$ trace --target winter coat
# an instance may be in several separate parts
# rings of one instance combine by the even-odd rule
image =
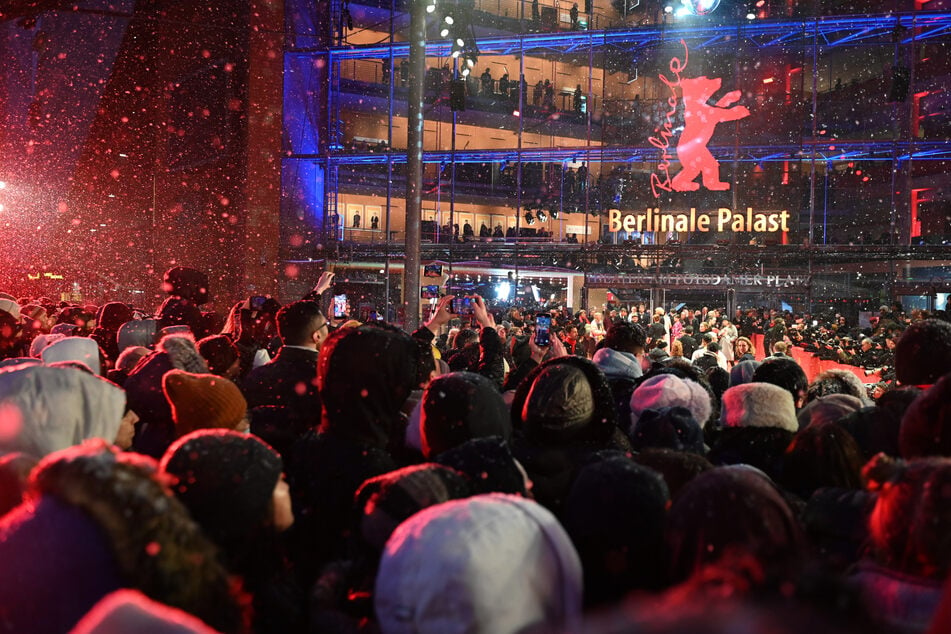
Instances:
[[[372,325],[340,330],[324,343],[318,362],[318,389],[322,404],[322,420],[318,433],[309,432],[295,446],[288,474],[295,514],[295,524],[291,530],[298,567],[308,588],[320,565],[334,559],[345,558],[347,539],[352,529],[352,507],[355,492],[366,479],[398,468],[390,450],[393,445],[401,445],[406,432],[401,410],[408,396],[419,385],[420,359],[427,345],[398,331]]]
[[[155,352],[141,360],[128,376],[124,384],[130,408],[140,417],[132,447],[135,451],[157,458],[161,457],[177,436],[171,409],[162,388],[162,378],[169,370],[176,369],[194,373],[208,373],[207,364],[198,352],[194,341],[190,337],[166,336],[159,343]]]
[[[598,450],[611,449],[632,452],[629,442],[617,425],[617,416],[610,387],[604,375],[591,361],[572,356],[553,358],[535,368],[521,383],[515,393],[511,409],[513,428],[517,433],[513,441],[513,454],[525,468],[534,485],[533,491],[537,500],[558,514],[578,471]],[[579,424],[564,425],[552,415],[546,414],[543,422],[538,411],[529,411],[526,419],[524,410],[537,378],[547,369],[568,366],[579,370],[589,385],[593,403],[593,412],[587,420]],[[565,390],[552,390],[553,396],[547,400],[547,409],[553,412],[573,407],[571,389]]]
[[[242,384],[242,390],[248,402],[248,408],[252,409],[259,406],[278,406],[289,409],[291,420],[287,421],[297,434],[303,434],[307,429],[316,428],[320,421],[320,411],[321,405],[316,384],[318,351],[294,347],[284,346],[272,361],[251,371]]]
[[[0,372],[0,408],[8,421],[15,414],[19,423],[16,434],[0,439],[0,451],[21,451],[40,458],[52,452],[79,444],[87,438],[101,438],[111,444],[115,440],[125,408],[126,398],[122,390],[110,382],[77,369],[31,365]]]

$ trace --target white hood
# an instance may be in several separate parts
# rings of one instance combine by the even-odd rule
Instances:
[[[0,372],[0,451],[22,451],[40,458],[52,452],[79,444],[88,438],[101,438],[110,443],[114,442],[124,412],[126,400],[124,391],[112,383],[78,369],[37,365],[14,367],[7,371]]]
[[[401,524],[386,543],[376,583],[375,608],[383,634],[410,632],[448,634],[471,632],[512,633],[535,627],[542,630],[577,631],[581,621],[582,573],[579,557],[565,531],[550,512],[533,501],[512,495],[490,494],[440,504],[421,511]]]

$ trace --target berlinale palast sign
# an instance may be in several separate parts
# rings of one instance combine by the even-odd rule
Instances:
[[[742,98],[741,90],[731,90],[714,103],[713,97],[721,88],[722,78],[687,77],[690,51],[682,39],[683,54],[671,58],[666,72],[658,75],[659,80],[669,90],[664,117],[647,141],[660,151],[659,159],[650,179],[651,192],[656,200],[666,193],[698,191],[702,188],[711,191],[727,191],[732,184],[721,180],[719,163],[707,147],[719,123],[744,119],[751,114],[746,106],[734,104]],[[625,212],[615,209],[609,211],[609,231],[642,232],[748,232],[771,233],[789,231],[790,214],[787,210],[777,211],[732,210],[723,207],[707,212],[699,212],[694,208],[684,211],[663,211],[657,206],[642,212]],[[683,127],[678,126],[675,119],[678,112],[683,112]],[[675,162],[679,162],[681,169],[672,171]],[[676,143],[676,161],[671,146]]]
[[[811,276],[804,274],[779,274],[775,275],[753,274],[722,275],[718,274],[664,274],[637,273],[633,274],[588,274],[585,279],[585,286],[589,288],[657,288],[698,289],[731,288],[747,290],[761,289],[782,289],[788,292],[803,292],[810,286]]]

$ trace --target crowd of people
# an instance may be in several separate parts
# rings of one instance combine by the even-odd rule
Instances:
[[[424,325],[410,335],[391,324],[328,318],[334,274],[324,273],[307,297],[282,304],[272,297],[248,296],[221,317],[206,309],[210,281],[199,271],[177,266],[164,275],[165,300],[153,314],[119,302],[88,306],[0,294],[0,631],[33,633],[159,631],[194,632],[802,632],[951,632],[951,540],[951,326],[945,313],[908,315],[888,305],[863,328],[841,317],[740,310],[731,320],[715,309],[668,311],[637,306],[525,314],[515,308],[497,312],[480,297],[440,297]],[[809,379],[788,350],[793,346],[888,377],[873,394],[854,371],[830,370]]]

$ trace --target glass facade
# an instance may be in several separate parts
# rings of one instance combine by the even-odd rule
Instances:
[[[763,245],[797,259],[794,266],[811,268],[825,259],[895,261],[898,251],[945,245],[951,236],[951,192],[947,161],[951,160],[951,9],[946,2],[840,2],[776,0],[706,2],[630,0],[545,1],[487,0],[438,2],[428,15],[424,109],[423,244],[459,244],[460,254],[470,245],[523,244],[520,257],[546,246],[586,245],[584,268],[606,265],[623,268],[623,256],[638,262],[641,254],[610,247],[665,247],[647,266],[684,258],[670,248],[698,245],[730,249],[729,258],[689,249],[685,259],[733,259],[751,269],[764,266]],[[403,242],[409,45],[402,39],[410,20],[404,0],[338,0],[330,4],[325,28],[298,29],[289,10],[289,29],[300,37],[285,53],[285,170],[285,217],[294,228],[284,250],[289,259],[308,258],[333,245],[365,249]],[[947,257],[933,250],[924,259]],[[304,187],[300,174],[315,177]],[[495,262],[511,266],[502,253]]]

